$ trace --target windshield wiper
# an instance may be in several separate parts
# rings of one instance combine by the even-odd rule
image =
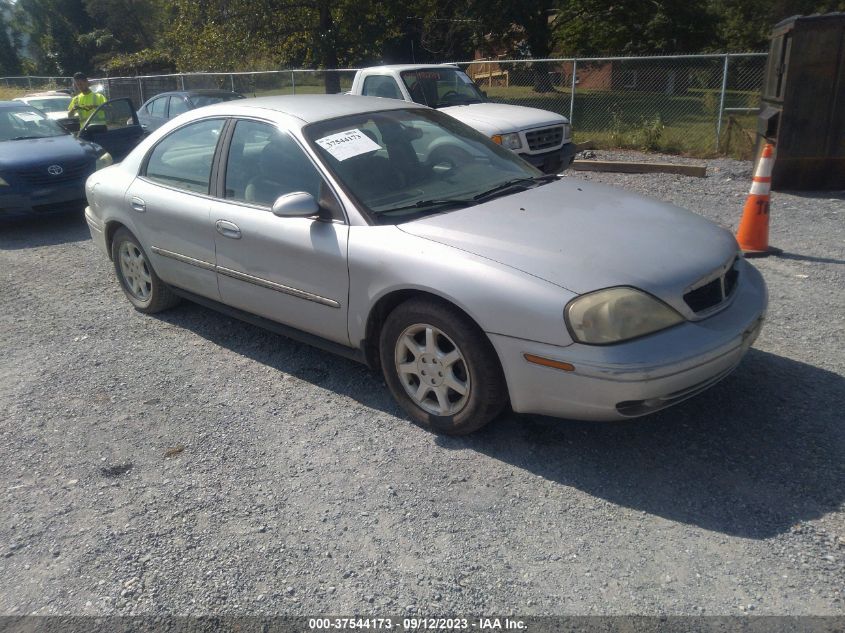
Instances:
[[[533,184],[537,185],[551,182],[560,178],[558,174],[545,174],[540,176],[516,178],[504,182],[474,196],[473,199],[476,201],[482,201],[516,187],[520,187],[527,188],[527,186]]]
[[[49,138],[49,136],[45,136],[34,135],[30,136],[21,136],[15,137],[9,140],[15,141],[22,140],[38,139],[43,138]]]
[[[391,213],[397,211],[413,209],[419,209],[437,206],[443,206],[447,205],[452,206],[460,205],[465,206],[471,206],[476,204],[475,199],[455,198],[446,198],[442,199],[427,199],[419,200],[413,203],[390,208],[385,210],[376,212],[378,215]]]

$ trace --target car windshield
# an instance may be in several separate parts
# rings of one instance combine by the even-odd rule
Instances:
[[[32,98],[26,100],[27,104],[46,112],[67,111],[71,98],[69,97],[51,97],[47,98]]]
[[[236,93],[231,94],[209,95],[191,95],[189,98],[196,108],[223,102],[245,98],[241,95]]]
[[[354,199],[379,223],[400,223],[425,215],[473,205],[495,196],[542,184],[544,179],[540,172],[511,152],[497,145],[475,130],[440,112],[415,108],[363,113],[312,124],[303,128],[309,143]]]
[[[6,141],[32,139],[61,136],[69,133],[54,121],[49,119],[41,112],[33,108],[7,108],[0,110],[0,141]]]
[[[416,102],[433,108],[484,102],[484,96],[469,77],[463,72],[454,68],[431,68],[401,72],[400,75],[412,98]]]

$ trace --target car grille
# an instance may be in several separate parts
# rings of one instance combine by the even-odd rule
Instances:
[[[698,313],[708,311],[719,305],[729,298],[736,288],[739,274],[737,268],[738,258],[734,258],[730,266],[724,274],[701,286],[685,294],[683,299],[693,312]]]
[[[17,172],[16,175],[21,181],[33,186],[45,186],[64,183],[85,178],[95,171],[95,161],[87,161],[82,162],[72,163],[62,162],[48,163],[22,171]],[[48,168],[54,165],[59,165],[62,169],[62,173],[55,175],[48,172]]]
[[[563,139],[563,126],[557,126],[524,132],[530,150],[535,151],[554,148],[559,146]]]

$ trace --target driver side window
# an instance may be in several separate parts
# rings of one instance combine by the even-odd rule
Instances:
[[[384,75],[378,75],[376,76],[370,76],[365,79],[362,90],[362,95],[396,99],[403,99],[402,95],[396,82],[392,77]]]

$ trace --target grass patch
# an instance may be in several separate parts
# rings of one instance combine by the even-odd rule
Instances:
[[[5,87],[0,87],[0,101],[11,100],[15,98],[24,96],[30,92],[28,89]]]

